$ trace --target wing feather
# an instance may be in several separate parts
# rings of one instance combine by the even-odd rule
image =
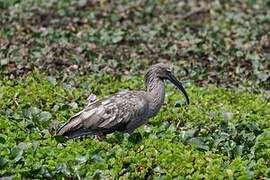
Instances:
[[[125,129],[126,125],[132,122],[132,124],[136,124],[135,120],[136,121],[142,121],[146,115],[148,107],[148,102],[145,97],[144,92],[140,91],[122,91],[112,96],[96,101],[88,106],[83,110],[74,116],[65,124],[58,130],[57,135],[61,135],[65,136],[69,138],[77,137],[76,133],[84,135],[87,134],[110,133],[114,131],[129,131],[129,129]],[[136,123],[139,125],[141,123]]]

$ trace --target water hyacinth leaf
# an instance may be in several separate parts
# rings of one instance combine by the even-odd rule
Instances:
[[[13,117],[14,113],[12,109],[8,109],[5,111],[7,116],[12,117]]]
[[[91,158],[94,162],[99,163],[104,162],[104,160],[101,156],[97,154],[93,154],[91,157]]]
[[[71,173],[69,169],[66,164],[58,164],[56,168],[56,170],[59,174],[59,172],[62,173],[67,176],[70,176]]]
[[[156,172],[161,174],[165,173],[163,169],[159,166],[157,166],[153,169],[155,173]]]
[[[53,178],[51,174],[47,169],[41,168],[41,170],[43,177],[48,178],[46,179],[50,179]]]
[[[270,177],[270,168],[267,168],[267,169],[264,174],[266,178],[267,177]]]
[[[123,141],[124,139],[124,133],[120,132],[115,132],[114,135],[115,138],[119,143]]]
[[[171,132],[175,132],[176,130],[176,126],[173,124],[171,124],[167,130],[167,131]]]
[[[105,179],[105,178],[104,174],[102,170],[97,169],[93,174],[92,177],[94,179]]]
[[[48,76],[47,79],[51,84],[56,85],[57,83],[56,78],[53,76]]]
[[[254,150],[256,158],[258,158],[262,157],[268,159],[270,159],[270,131],[268,131],[270,130],[266,131],[261,134],[256,138],[256,142],[254,146]]]
[[[191,130],[181,131],[180,134],[181,135],[179,135],[184,142],[189,139],[192,138],[197,130],[198,129],[189,129]]]
[[[230,135],[228,133],[224,132],[222,132],[214,134],[214,136],[215,144],[219,144],[224,142],[225,141],[230,139]]]
[[[33,141],[32,143],[32,147],[33,153],[36,152],[37,149],[40,145],[39,141]]]
[[[22,149],[18,147],[13,147],[11,150],[10,157],[16,161],[14,162],[18,162],[22,157],[23,153],[23,149]]]
[[[24,150],[28,149],[31,145],[31,143],[27,143],[21,142],[16,146],[19,148],[23,150]]]
[[[80,155],[76,157],[76,161],[80,164],[86,163],[89,158],[88,155],[82,156]]]
[[[118,30],[114,32],[112,38],[112,42],[115,43],[119,42],[123,39],[124,33],[122,30]]]
[[[237,156],[241,156],[243,153],[244,149],[244,145],[239,145],[235,147],[234,150],[234,155]]]
[[[71,102],[70,104],[69,102],[69,106],[73,108],[71,109],[77,109],[78,108],[78,104],[75,102]]]
[[[31,107],[23,109],[23,115],[27,118],[33,119],[32,118],[40,113],[40,109],[39,109],[36,107]]]
[[[60,108],[61,107],[57,104],[53,106],[52,110],[55,112],[57,112]]]
[[[5,166],[8,162],[9,161],[5,158],[0,158],[0,166],[1,168]]]
[[[44,112],[41,112],[38,116],[33,119],[33,121],[35,124],[35,126],[37,126],[42,129],[44,128],[48,128],[48,127],[50,123],[50,121],[52,117],[51,113],[43,111]]]
[[[169,122],[165,121],[166,122],[163,122],[159,128],[162,132],[163,131],[167,130],[170,125]]]
[[[229,121],[233,119],[234,114],[232,112],[224,111],[223,110],[222,115],[225,121]]]
[[[188,140],[188,142],[193,146],[198,149],[203,150],[209,151],[207,150],[209,150],[209,146],[205,143],[205,139],[202,137],[195,137]]]
[[[64,104],[60,107],[60,111],[61,109],[62,111],[70,109],[70,106],[68,104]]]
[[[63,136],[54,136],[54,139],[59,143],[64,143],[68,140]]]
[[[247,127],[250,131],[255,132],[256,131],[260,131],[260,129],[257,123],[255,122],[249,122],[247,125]]]
[[[143,126],[144,132],[147,133],[151,133],[152,131],[152,129],[153,127],[149,125],[145,125],[147,126]]]
[[[40,113],[39,116],[40,121],[47,121],[51,119],[52,117],[51,113],[44,111]]]
[[[124,139],[124,133],[116,131],[117,132],[115,132],[112,134],[108,134],[106,137],[106,141],[110,143],[121,143]]]
[[[138,144],[142,141],[142,137],[140,133],[134,133],[130,135],[128,139],[129,141],[130,142],[134,144]]]
[[[186,101],[184,100],[177,100],[175,103],[175,107],[182,107],[186,106]]]
[[[1,144],[5,144],[6,142],[6,140],[4,136],[0,134],[0,142]]]
[[[7,58],[3,59],[0,60],[0,65],[3,65],[1,66],[6,65],[9,63],[9,59]]]

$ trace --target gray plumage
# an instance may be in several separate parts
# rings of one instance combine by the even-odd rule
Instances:
[[[164,64],[157,64],[150,67],[145,76],[145,84],[148,91],[121,91],[113,95],[96,101],[90,104],[80,112],[76,114],[66,123],[60,128],[56,134],[58,136],[64,136],[67,138],[73,138],[91,134],[102,136],[117,131],[131,133],[140,126],[146,123],[148,119],[156,115],[159,111],[164,102],[165,94],[165,86],[164,81],[169,80],[182,91],[186,98],[187,104],[189,104],[188,95],[179,81],[172,74],[169,66]]]

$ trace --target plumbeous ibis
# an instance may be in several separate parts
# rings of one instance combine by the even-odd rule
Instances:
[[[117,131],[132,133],[135,129],[144,124],[148,121],[148,119],[156,115],[159,111],[164,102],[165,94],[165,80],[168,80],[174,84],[185,96],[187,104],[189,104],[189,99],[187,94],[181,83],[176,78],[172,73],[170,67],[165,64],[157,64],[150,67],[145,76],[145,81],[146,91],[128,91],[130,90],[121,91],[108,97],[103,98],[92,103],[75,115],[57,131],[56,136],[63,136],[68,139],[88,135],[95,135],[102,136]]]

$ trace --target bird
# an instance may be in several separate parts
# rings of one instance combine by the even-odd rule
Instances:
[[[189,98],[187,93],[183,86],[173,74],[170,65],[161,63],[150,66],[150,67],[144,77],[146,89],[145,91],[141,90],[134,91],[128,90],[123,90],[112,95],[93,102],[87,105],[84,109],[73,116],[64,124],[60,127],[56,133],[56,136],[60,136],[69,139],[90,135],[95,135],[99,137],[103,137],[116,131],[132,134],[135,129],[147,123],[149,119],[157,115],[164,102],[165,96],[165,81],[168,80],[172,83],[182,92],[185,97],[187,106],[189,103]]]

